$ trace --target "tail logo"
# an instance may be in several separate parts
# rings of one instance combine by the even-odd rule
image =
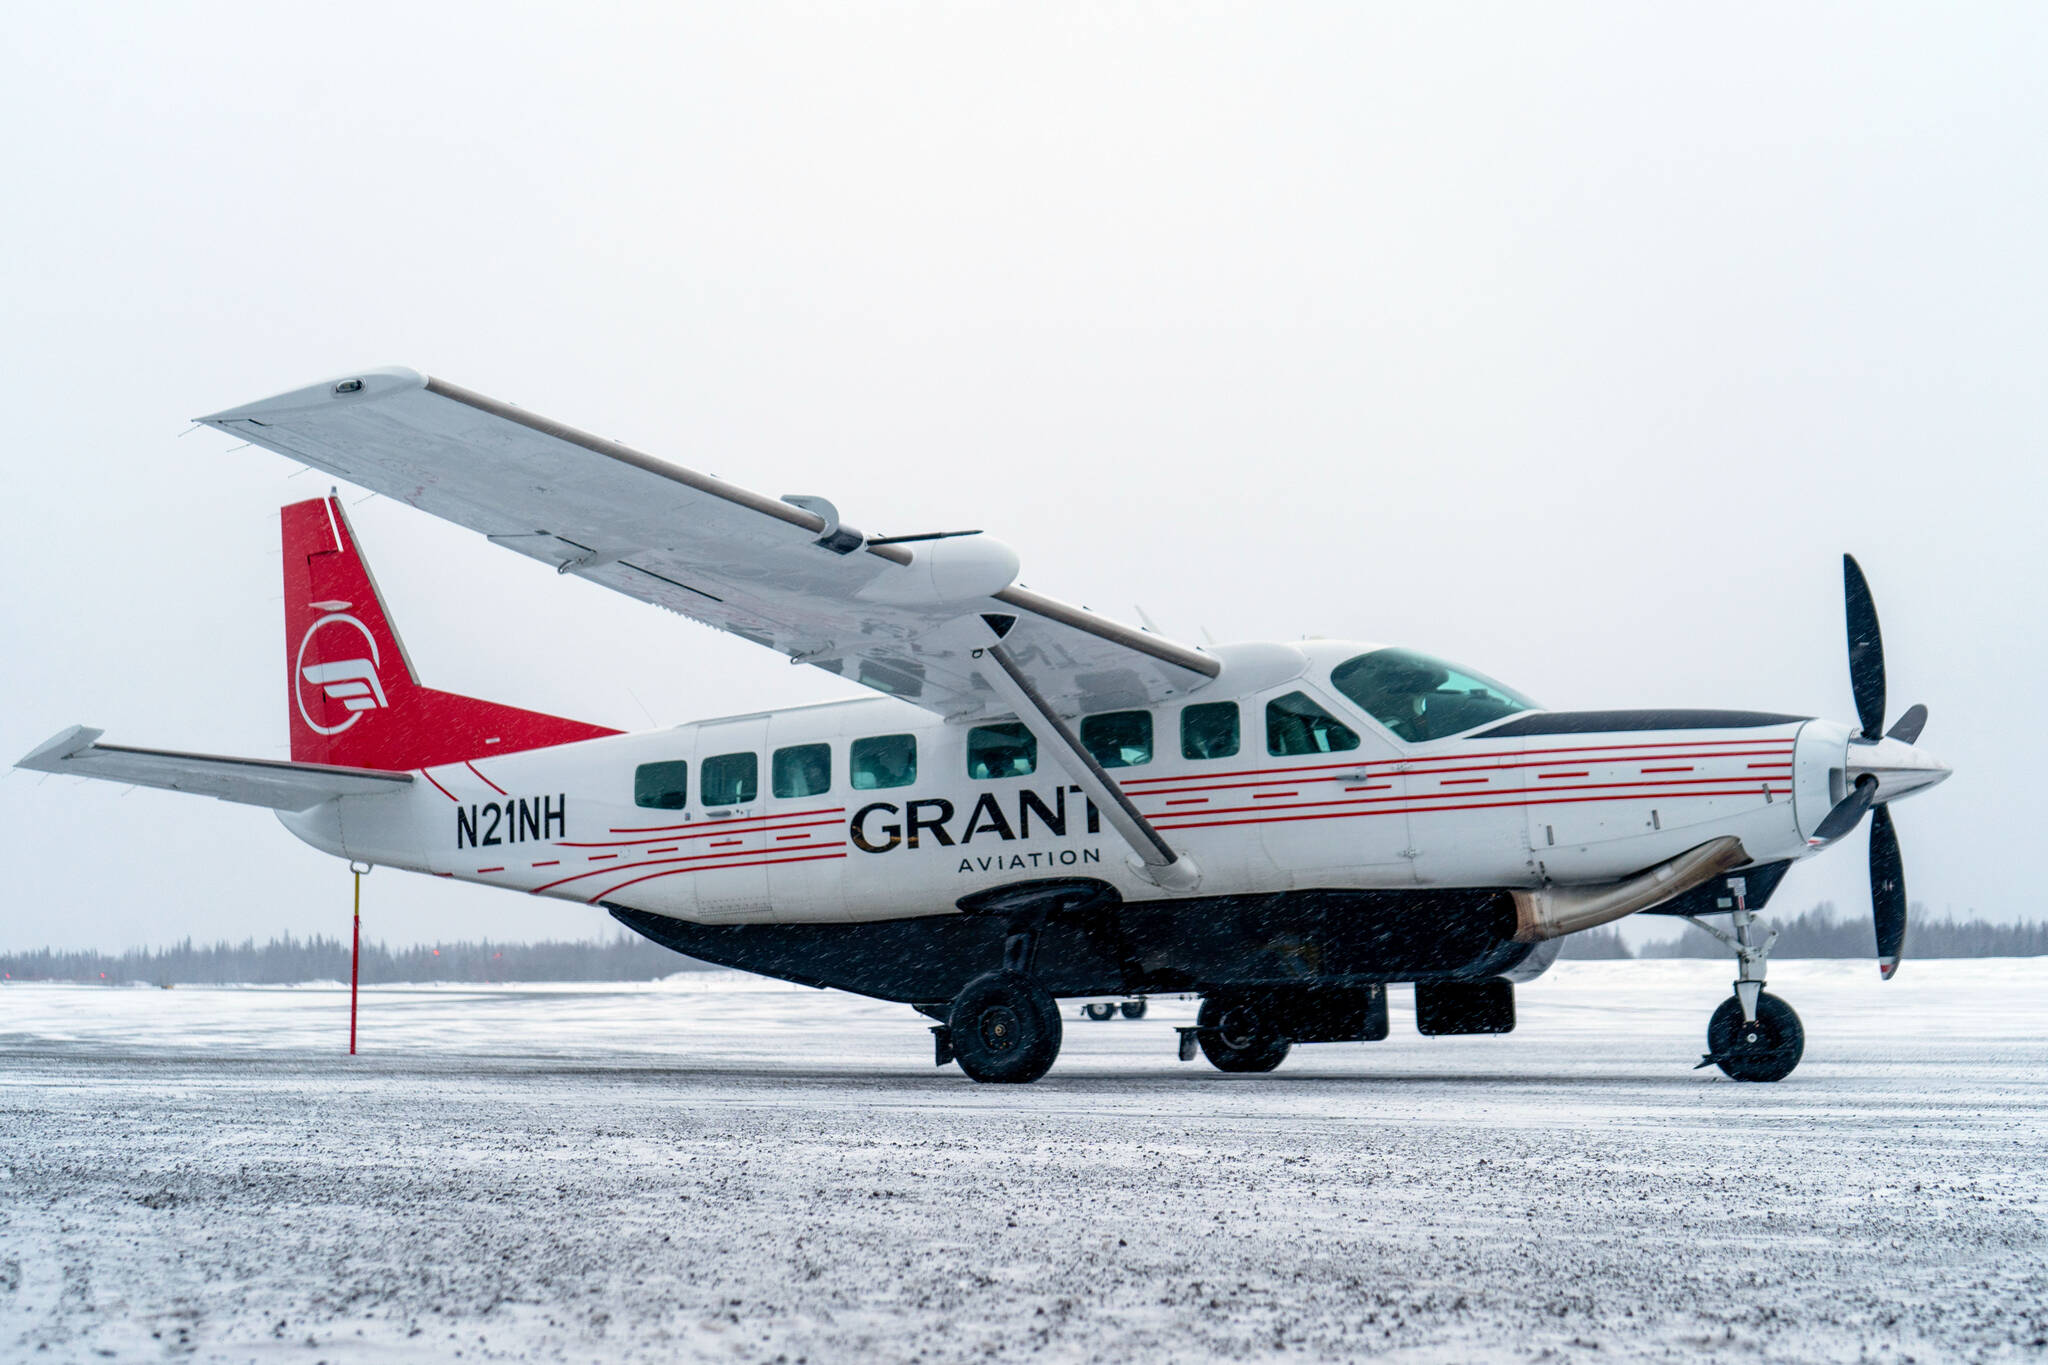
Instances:
[[[294,684],[299,714],[309,728],[322,735],[336,735],[351,728],[367,711],[389,707],[378,676],[379,653],[375,639],[359,620],[348,614],[332,613],[317,619],[304,635],[296,655]],[[327,656],[326,661],[306,664],[306,658],[316,636],[328,629],[355,631],[368,651],[368,657],[333,658],[355,647],[355,640],[326,639],[317,654]],[[339,704],[349,713],[338,725],[324,725],[314,719],[308,704],[309,688],[318,699]]]

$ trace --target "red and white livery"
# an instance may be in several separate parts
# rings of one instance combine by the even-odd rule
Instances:
[[[1487,677],[1407,649],[1331,641],[1190,648],[1019,587],[1017,553],[982,533],[871,538],[820,497],[768,498],[404,369],[354,375],[204,418],[203,422],[486,535],[492,542],[871,688],[872,698],[713,719],[636,735],[431,689],[415,675],[338,501],[327,497],[282,509],[288,763],[119,747],[77,727],[33,751],[18,766],[195,792],[274,809],[294,835],[338,857],[602,906],[640,933],[697,958],[911,1004],[935,1021],[936,1057],[983,1081],[1032,1081],[1051,1065],[1061,1041],[1058,999],[1198,992],[1205,1004],[1181,1043],[1226,1070],[1270,1070],[1295,1044],[1384,1038],[1388,982],[1412,982],[1424,1033],[1508,1032],[1515,988],[1547,967],[1564,935],[1640,912],[1686,915],[1731,944],[1740,966],[1735,992],[1712,1019],[1706,1059],[1737,1079],[1779,1080],[1804,1047],[1797,1015],[1762,989],[1769,945],[1754,919],[1792,863],[1834,843],[1869,815],[1877,956],[1889,977],[1904,944],[1906,899],[1889,802],[1945,778],[1949,770],[1915,747],[1927,711],[1915,705],[1886,732],[1878,620],[1860,569],[1844,558],[1856,724],[1732,710],[1551,712]]]

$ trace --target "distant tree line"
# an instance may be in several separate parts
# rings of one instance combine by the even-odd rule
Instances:
[[[1994,924],[1977,917],[1964,921],[1931,918],[1922,904],[1912,905],[1903,953],[1907,959],[2048,956],[2048,922],[2025,924]],[[1840,915],[1833,903],[1825,901],[1791,918],[1765,913],[1762,921],[1779,932],[1771,951],[1774,958],[1867,958],[1875,955],[1874,931],[1868,915]],[[1632,953],[1613,927],[1585,931],[1566,938],[1560,958],[1714,958],[1728,955],[1730,950],[1714,937],[1683,920],[1669,921],[1680,931],[1675,938],[1648,942]]]
[[[131,949],[120,954],[51,950],[0,952],[0,979],[19,981],[266,985],[349,979],[350,954],[348,941],[320,936],[300,939],[287,935],[259,945],[254,939],[197,946],[190,938],[167,949]],[[394,949],[380,942],[364,944],[360,977],[365,984],[620,981],[647,981],[709,966],[636,936],[623,934],[606,939],[528,943],[465,941]],[[1907,958],[2048,956],[2048,923],[1994,924],[1981,920],[1932,919],[1916,904],[1904,948]],[[1772,951],[1776,958],[1864,958],[1874,954],[1873,931],[1867,916],[1841,916],[1829,901],[1791,918],[1764,915],[1780,932]],[[1729,952],[1719,941],[1684,921],[1671,921],[1679,936],[1647,943],[1633,953],[1614,927],[1601,927],[1566,937],[1559,956],[1566,959],[1715,958]]]
[[[180,984],[286,984],[350,978],[350,944],[345,940],[320,936],[296,939],[289,934],[260,945],[253,940],[197,945],[189,938],[167,949],[133,949],[119,954],[51,950],[0,952],[0,971],[7,980],[32,981]],[[394,949],[380,942],[363,944],[360,977],[365,984],[617,981],[646,981],[707,966],[635,935],[621,934],[607,939],[529,943],[466,941]]]
[[[1571,934],[1564,938],[1558,955],[1560,959],[1628,959],[1636,956],[1623,940],[1618,930],[1612,927],[1600,927]]]

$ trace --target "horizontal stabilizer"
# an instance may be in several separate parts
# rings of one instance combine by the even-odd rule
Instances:
[[[75,725],[34,750],[14,765],[27,770],[103,779],[128,784],[206,795],[227,801],[285,811],[305,810],[338,796],[379,794],[401,790],[415,779],[409,774],[325,765],[183,753],[97,744],[100,730]]]

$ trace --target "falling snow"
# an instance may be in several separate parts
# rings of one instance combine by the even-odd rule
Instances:
[[[1029,1088],[982,1087],[930,1066],[929,1034],[909,1009],[720,974],[638,987],[377,989],[364,996],[365,1056],[344,1057],[346,994],[339,990],[0,988],[0,1358],[28,1360],[857,1360],[1503,1359],[2044,1359],[2048,1340],[2048,960],[1911,962],[1889,986],[1864,962],[1780,962],[1771,985],[1805,1016],[1808,1058],[1785,1084],[1747,1087],[1690,1067],[1730,972],[1718,962],[1568,962],[1520,993],[1521,1027],[1511,1038],[1423,1039],[1401,1013],[1388,1043],[1303,1048],[1271,1076],[1228,1076],[1174,1060],[1171,1024],[1191,1019],[1192,1002],[1160,1001],[1144,1021],[1067,1022],[1067,1049],[1049,1078]]]

